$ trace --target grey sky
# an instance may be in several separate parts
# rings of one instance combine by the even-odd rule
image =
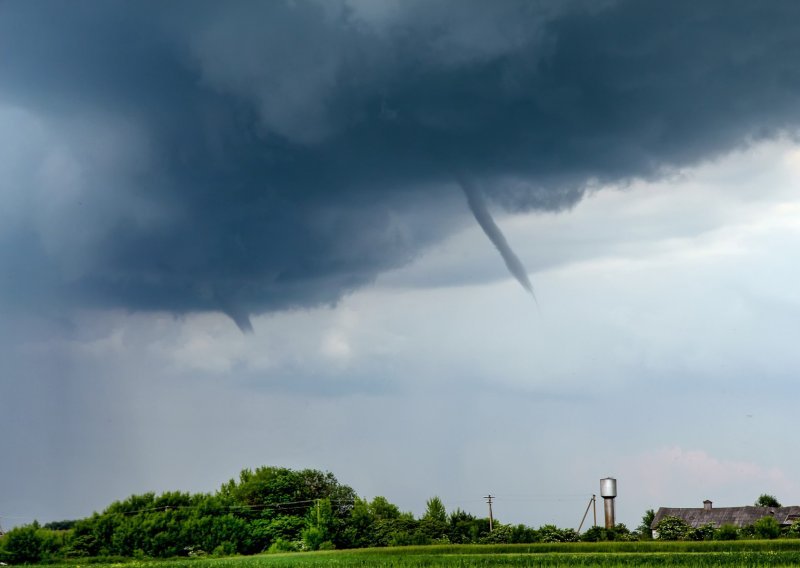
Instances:
[[[577,525],[583,504],[605,474],[620,478],[620,520],[634,526],[645,508],[713,500],[745,505],[762,492],[774,492],[785,502],[800,502],[790,443],[796,339],[800,157],[796,146],[800,48],[796,3],[470,3],[388,2],[127,4],[123,3],[8,2],[0,10],[0,70],[0,358],[0,455],[0,524],[31,516],[44,520],[85,515],[135,491],[177,489],[210,491],[243,467],[269,464],[328,469],[366,495],[381,494],[418,513],[433,493],[450,505],[482,512],[481,495],[496,492],[500,520]],[[451,166],[470,170],[518,256],[532,275],[541,314],[506,273],[502,260],[475,224]],[[224,314],[253,321],[254,335],[242,335]]]

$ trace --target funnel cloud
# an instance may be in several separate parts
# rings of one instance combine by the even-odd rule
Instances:
[[[459,182],[466,196],[468,204],[476,220],[484,232],[500,253],[509,271],[525,290],[535,299],[534,291],[526,270],[521,262],[510,246],[489,212],[482,194],[477,186],[463,176],[459,176]]]

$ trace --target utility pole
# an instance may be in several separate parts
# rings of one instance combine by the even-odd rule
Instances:
[[[588,503],[587,506],[586,510],[580,523],[577,531],[579,534],[582,528],[582,527],[590,508],[591,508],[595,501],[596,496],[593,494]],[[595,514],[595,520],[596,518],[596,512]],[[596,524],[596,519],[595,521],[595,526]]]
[[[490,494],[484,497],[487,501],[489,510],[489,531],[492,532],[493,530],[493,516],[492,507],[493,499],[494,497]]]

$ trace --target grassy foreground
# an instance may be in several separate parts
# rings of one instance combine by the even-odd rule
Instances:
[[[470,568],[498,566],[503,567],[526,567],[543,566],[554,567],[587,566],[611,567],[626,566],[694,566],[779,567],[800,566],[800,540],[775,541],[593,543],[512,545],[492,545],[434,546],[275,554],[244,557],[179,559],[162,561],[140,561],[118,564],[92,564],[93,568],[105,566],[117,568],[287,568],[291,567],[308,568],[396,568],[415,567]],[[85,563],[75,562],[58,566],[85,567]]]

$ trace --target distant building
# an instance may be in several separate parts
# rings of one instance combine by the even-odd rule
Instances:
[[[713,508],[711,500],[705,500],[703,508],[670,508],[662,507],[658,509],[650,526],[654,538],[658,537],[655,528],[663,518],[669,516],[679,518],[693,528],[698,528],[704,525],[710,524],[715,528],[728,524],[739,528],[751,525],[763,517],[770,516],[774,517],[781,526],[789,526],[800,519],[800,506],[776,507],[764,507],[750,506]]]

